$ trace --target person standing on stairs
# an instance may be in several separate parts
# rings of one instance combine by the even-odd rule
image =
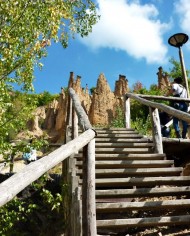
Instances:
[[[182,85],[182,81],[183,81],[181,77],[176,77],[178,78],[175,78],[171,88],[167,95],[173,95],[174,97],[187,98],[187,93],[186,88]],[[177,138],[181,138],[181,137],[185,139],[186,137],[188,125],[187,122],[182,120],[182,125],[183,127],[182,134],[181,136],[179,124],[179,119],[175,117],[173,117],[173,126],[175,130],[176,136]],[[172,102],[171,106],[178,110],[185,112],[187,112],[188,108],[187,103],[183,101],[177,102],[173,101],[175,102]]]

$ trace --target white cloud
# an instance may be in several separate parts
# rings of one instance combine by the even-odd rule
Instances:
[[[98,12],[101,16],[101,18],[97,25],[93,26],[93,32],[86,38],[80,40],[89,47],[93,49],[105,48],[109,48],[117,50],[122,50],[131,56],[137,59],[145,58],[148,63],[163,63],[166,59],[167,49],[163,42],[162,36],[166,30],[170,27],[168,23],[161,23],[158,18],[158,11],[153,4],[148,4],[140,5],[139,0],[128,1],[130,0],[97,0],[99,7]]]
[[[179,16],[180,22],[180,26],[183,31],[188,34],[190,34],[190,29],[189,25],[190,19],[190,1],[188,0],[179,0],[175,5],[175,9]]]

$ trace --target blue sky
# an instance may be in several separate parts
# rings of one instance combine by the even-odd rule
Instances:
[[[172,66],[169,62],[169,58],[173,57],[179,61],[178,49],[168,44],[168,38],[172,35],[180,32],[185,33],[190,36],[190,0],[96,0],[97,4],[97,10],[101,17],[98,23],[94,26],[91,34],[85,38],[76,37],[76,39],[70,40],[68,49],[63,49],[61,45],[53,43],[48,49],[48,57],[43,60],[44,68],[40,71],[35,69],[35,81],[34,85],[37,93],[48,91],[54,94],[60,92],[61,87],[67,87],[70,72],[74,72],[75,78],[77,75],[81,76],[81,83],[84,88],[87,83],[89,88],[96,86],[97,80],[100,74],[104,74],[112,90],[114,90],[115,81],[119,79],[119,74],[125,75],[128,80],[130,89],[139,80],[147,89],[152,84],[157,84],[157,77],[158,67],[162,66],[164,70],[168,71]],[[190,69],[190,40],[182,47],[186,69]]]

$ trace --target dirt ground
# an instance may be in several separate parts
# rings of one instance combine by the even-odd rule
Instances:
[[[190,236],[190,227],[186,228],[188,227],[179,226],[176,226],[172,227],[161,227],[150,229],[149,230],[145,229],[140,232],[132,234],[128,234],[125,236]]]

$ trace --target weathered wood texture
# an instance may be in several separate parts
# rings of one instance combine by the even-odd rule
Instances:
[[[82,235],[94,236],[97,235],[96,222],[96,218],[95,195],[95,139],[89,141],[86,145],[83,145],[83,175],[82,198]],[[69,94],[72,100],[73,109],[72,116],[72,138],[76,138],[78,134],[78,123],[83,132],[84,131],[92,128],[87,115],[84,110],[77,95],[73,89],[69,87]],[[73,231],[72,236],[78,235],[78,232]],[[73,223],[77,223],[73,217]]]
[[[181,101],[190,102],[190,98],[184,98],[172,97],[168,96],[170,97],[164,96],[150,95],[135,94],[138,96],[142,98],[145,98],[149,100],[149,99],[154,100],[154,99],[156,100],[171,101],[177,100]]]
[[[111,212],[115,211],[120,212],[124,212],[128,211],[133,210],[143,209],[144,211],[147,210],[157,209],[159,206],[159,210],[166,209],[164,208],[171,209],[175,207],[175,209],[184,208],[188,208],[190,207],[190,203],[189,199],[181,199],[179,200],[172,200],[156,201],[138,202],[128,202],[110,203],[97,203],[96,206],[97,212],[101,212],[102,210],[105,212]]]
[[[165,112],[171,115],[187,122],[190,123],[190,114],[188,114],[188,113],[177,110],[169,106],[155,102],[149,101],[143,98],[142,98],[135,94],[130,93],[126,93],[126,95],[127,97],[135,99],[137,101],[138,101],[143,104],[153,108],[156,108]],[[176,100],[176,97],[175,99],[171,98],[173,99],[170,98],[170,100]],[[185,100],[180,98],[179,100]]]
[[[80,101],[77,94],[75,92],[72,88],[69,88],[69,93],[71,98],[73,102],[73,105],[77,114],[79,123],[80,126],[83,131],[88,129],[92,129],[92,127],[89,121],[88,117],[83,108],[81,105]]]
[[[82,221],[83,227],[83,235],[86,236],[86,235],[93,236],[97,235],[96,226],[96,216],[95,195],[95,139],[93,139],[84,149],[83,153],[84,157],[83,168],[83,185],[82,189],[83,189],[82,199],[83,219],[83,223]]]
[[[2,183],[0,185],[0,206],[4,205],[26,187],[45,173],[49,170],[54,167],[62,161],[89,143],[95,136],[95,132],[92,130],[87,130],[82,134],[74,140],[73,140],[57,149],[48,155],[28,165],[21,171],[17,173]]]
[[[155,147],[154,146],[155,150],[154,148],[155,153],[163,154],[163,150],[162,139],[161,131],[160,126],[161,128],[159,116],[158,109],[156,109],[149,107],[149,111],[151,119],[152,127],[152,132],[153,140]]]
[[[148,188],[130,189],[123,189],[99,190],[96,191],[96,198],[101,198],[99,199],[106,198],[121,198],[136,197],[149,196],[147,197],[158,196],[167,196],[172,194],[175,196],[182,195],[182,194],[186,195],[190,195],[190,187],[188,186],[184,186],[186,187],[172,187]]]
[[[114,227],[114,229],[117,229],[119,227],[121,228],[122,226],[127,227],[147,227],[147,225],[151,226],[155,226],[157,227],[161,226],[178,225],[182,224],[181,222],[185,223],[183,222],[189,223],[190,221],[190,216],[186,215],[182,216],[175,216],[157,217],[143,218],[125,219],[118,219],[102,220],[98,220],[97,222],[97,226],[100,228],[104,228],[109,227],[110,229]]]
[[[124,102],[124,106],[125,110],[124,108],[125,114],[125,126],[126,128],[130,128],[131,124],[130,126],[130,115],[131,117],[130,110],[130,98],[128,98],[125,96]]]

